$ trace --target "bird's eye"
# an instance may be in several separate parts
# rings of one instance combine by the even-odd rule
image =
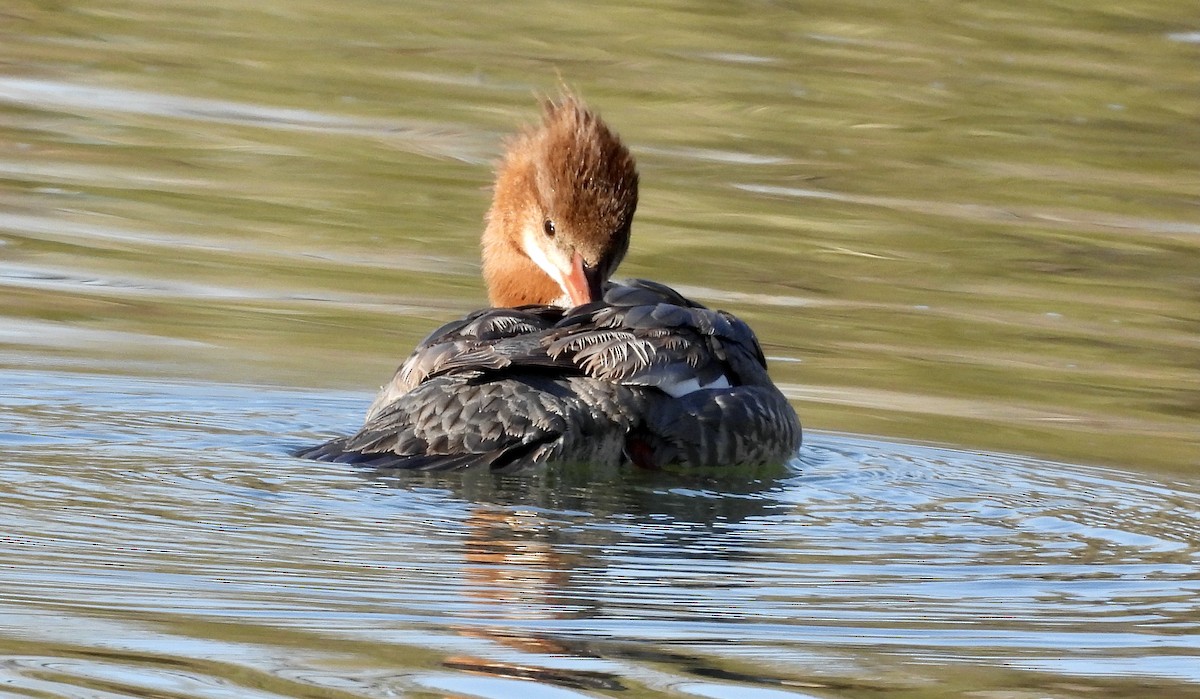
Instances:
[[[547,219],[544,223],[544,230],[545,234],[549,237],[554,237],[556,233],[555,223],[551,220]]]

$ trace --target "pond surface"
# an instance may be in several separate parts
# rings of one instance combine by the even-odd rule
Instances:
[[[1200,696],[1200,155],[1200,17],[1183,3],[799,3],[594,5],[526,2],[481,7],[379,2],[16,2],[0,10],[0,695],[70,697],[878,697]],[[377,387],[428,330],[483,303],[476,250],[491,168],[504,136],[536,116],[536,95],[556,92],[559,79],[579,89],[632,146],[642,173],[641,206],[623,276],[655,278],[750,322],[808,430],[802,452],[777,478],[552,472],[512,476],[380,474],[289,458],[288,450],[356,428]]]
[[[14,422],[2,442],[4,588],[0,595],[0,686],[27,696],[551,696],[854,697],[896,692],[935,697],[1002,688],[1007,696],[1147,695],[1148,688],[1180,695],[1200,685],[1197,558],[1200,554],[1200,487],[1047,461],[827,434],[813,435],[788,473],[774,479],[714,478],[560,471],[512,476],[381,474],[286,458],[288,442],[309,442],[354,414],[365,396],[271,388],[58,374],[10,371],[2,407]]]

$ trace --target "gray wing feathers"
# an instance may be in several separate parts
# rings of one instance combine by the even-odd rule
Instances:
[[[742,386],[716,391],[690,394],[679,399],[666,402],[649,419],[645,433],[655,451],[656,458],[660,463],[699,467],[770,464],[784,461],[799,448],[801,441],[801,426],[793,408],[775,387]]]
[[[711,310],[687,300],[668,288],[651,282],[636,280],[626,285],[615,285],[607,291],[604,306],[563,319],[547,336],[549,356],[553,358],[568,356],[589,375],[614,381],[649,386],[671,385],[694,380],[704,387],[725,376],[732,384],[771,385],[756,337],[747,325],[730,314]]]
[[[366,414],[368,422],[392,402],[411,391],[429,378],[462,370],[503,369],[524,356],[530,362],[550,363],[549,359],[533,339],[536,334],[549,328],[562,317],[562,309],[545,306],[512,309],[485,309],[471,314],[463,319],[446,324],[425,338],[398,369],[390,382],[383,386]]]
[[[477,464],[500,470],[549,461],[573,460],[614,462],[620,460],[623,436],[634,416],[644,412],[644,400],[626,388],[616,393],[593,379],[581,377],[566,379],[508,379],[475,383],[462,375],[433,378],[378,412],[355,435],[332,442],[303,455],[317,458],[415,470],[443,470]]]

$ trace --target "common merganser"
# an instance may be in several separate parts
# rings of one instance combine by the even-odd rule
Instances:
[[[378,395],[358,433],[301,451],[300,457],[389,468],[443,470],[471,467],[510,470],[537,464],[574,463],[651,468],[782,464],[797,453],[802,437],[797,414],[768,376],[765,359],[752,329],[731,314],[709,309],[660,284],[639,279],[617,284],[608,280],[627,252],[639,178],[633,157],[615,133],[574,95],[545,102],[542,122],[511,140],[498,167],[494,192],[482,240],[483,273],[492,306],[439,328],[421,342]]]

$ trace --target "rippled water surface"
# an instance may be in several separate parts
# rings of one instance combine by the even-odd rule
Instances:
[[[381,2],[16,2],[0,9],[0,694],[36,697],[707,697],[726,698],[1200,696],[1200,149],[1200,17],[1184,2],[781,3],[608,5],[524,2],[480,6]],[[808,430],[806,444],[784,473],[706,476],[560,471],[512,476],[375,474],[289,458],[288,450],[354,429],[378,385],[428,330],[481,304],[476,243],[499,144],[561,80],[581,90],[638,155],[643,190],[625,275],[658,279],[750,321]]]
[[[1146,686],[1177,691],[1200,681],[1197,559],[1200,553],[1200,486],[1065,464],[827,434],[813,436],[789,471],[777,478],[706,478],[554,472],[521,476],[376,474],[287,458],[285,446],[324,434],[316,425],[346,423],[367,395],[327,394],[315,402],[299,390],[11,372],[2,408],[15,422],[3,438],[4,589],[0,594],[0,685],[20,693],[85,696],[92,690],[139,696],[383,696],[423,692],[492,697],[544,690],[539,696],[575,696],[626,689],[631,695],[748,696],[868,696],[885,690],[937,696],[985,688],[1087,696],[1100,689],[1139,697]]]

